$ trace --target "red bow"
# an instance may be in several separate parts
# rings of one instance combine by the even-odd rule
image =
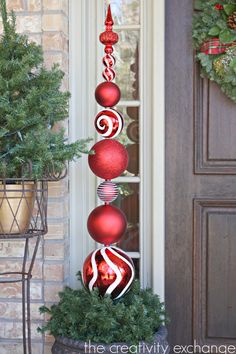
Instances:
[[[220,42],[219,38],[213,38],[204,43],[200,49],[200,51],[208,55],[216,55],[220,54],[225,53],[228,48],[229,47],[236,43],[235,42],[227,43],[220,43]]]

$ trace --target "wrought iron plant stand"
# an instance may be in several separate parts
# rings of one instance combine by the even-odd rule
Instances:
[[[0,284],[17,283],[21,283],[22,287],[22,327],[23,349],[23,354],[32,354],[31,331],[31,313],[30,309],[31,299],[30,289],[33,269],[38,249],[42,238],[48,232],[47,221],[48,181],[57,181],[65,177],[66,173],[62,176],[51,176],[42,180],[24,179],[20,178],[14,179],[0,179],[0,240],[24,241],[24,249],[21,260],[21,270],[5,272],[0,273]]]

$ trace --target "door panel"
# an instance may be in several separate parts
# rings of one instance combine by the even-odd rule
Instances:
[[[216,84],[200,78],[200,74],[198,65],[195,65],[194,78],[195,83],[194,92],[194,106],[195,128],[195,172],[201,174],[236,174],[236,118],[235,105],[229,99],[224,96]]]
[[[193,302],[193,319],[194,329],[193,338],[198,340],[198,344],[234,344],[235,335],[236,313],[236,298],[234,295],[236,291],[235,273],[236,267],[236,200],[232,200],[194,199],[194,245],[193,252],[194,266],[193,283],[194,287]]]
[[[236,105],[224,96],[217,85],[200,78],[199,67],[194,63],[191,36],[193,2],[181,0],[166,0],[166,269],[166,303],[171,322],[169,326],[170,344],[192,344],[194,339],[200,344],[209,344],[220,345],[231,344],[236,345],[236,179]]]

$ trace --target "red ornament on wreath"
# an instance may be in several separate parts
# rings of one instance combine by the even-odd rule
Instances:
[[[224,9],[223,5],[222,5],[218,3],[213,7],[217,10],[223,10]]]
[[[127,223],[125,215],[121,210],[114,206],[110,205],[104,205],[96,207],[90,214],[87,223],[88,231],[92,238],[97,242],[105,245],[109,245],[118,242],[125,233],[127,227]]]
[[[96,143],[92,148],[95,153],[88,156],[88,160],[90,168],[95,175],[103,179],[110,180],[115,178],[121,175],[126,169],[128,165],[128,154],[125,148],[122,144],[115,140],[106,139],[108,140],[103,140]]]
[[[135,273],[134,269],[134,265],[132,260],[125,252],[120,249],[116,247],[103,247],[92,252],[86,259],[83,266],[82,278],[85,286],[90,292],[97,288],[101,296],[107,295],[111,295],[112,299],[117,299],[124,295],[129,290],[134,278]]]
[[[119,88],[115,83],[106,81],[98,85],[95,92],[95,97],[98,104],[104,107],[112,107],[114,106],[120,101],[121,93]]]
[[[122,115],[117,111],[113,109],[109,109],[103,110],[99,113],[98,114],[95,119],[95,127],[97,131],[102,137],[107,138],[114,138],[119,135],[123,128],[124,123]]]

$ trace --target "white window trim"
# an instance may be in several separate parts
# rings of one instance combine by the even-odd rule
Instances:
[[[149,179],[139,187],[143,188],[143,194],[149,192],[152,197],[147,206],[147,201],[141,200],[143,213],[152,214],[143,216],[144,222],[142,226],[147,234],[145,239],[148,243],[148,247],[144,247],[146,254],[143,254],[143,261],[146,265],[151,260],[150,265],[141,276],[144,285],[152,285],[155,292],[164,299],[164,194],[164,147],[165,143],[164,130],[165,115],[164,104],[164,0],[145,0],[145,4],[143,9],[144,19],[148,19],[141,34],[146,32],[145,49],[146,54],[142,59],[141,71],[145,69],[147,79],[142,89],[144,111],[140,114],[152,115],[151,126],[145,126],[145,117],[141,118],[141,123],[151,136],[150,141],[143,141],[140,161],[145,163],[141,168],[146,168],[152,172]],[[98,52],[97,47],[98,35],[103,28],[103,22],[99,23],[97,18],[102,19],[101,13],[96,18],[96,13],[102,10],[103,0],[70,0],[70,90],[72,94],[70,110],[70,139],[74,140],[85,136],[95,137],[93,122],[94,117],[97,111],[97,107],[94,97],[94,91],[102,70],[102,48]],[[90,172],[87,162],[87,158],[83,157],[77,164],[71,164],[70,172],[70,286],[78,286],[75,274],[82,267],[84,259],[95,246],[87,231],[86,221],[89,214],[96,204],[96,177]],[[94,58],[94,65],[88,66],[88,58]],[[97,27],[97,34],[94,30],[94,22]],[[151,155],[148,144],[151,144]],[[149,241],[148,235],[153,235]],[[151,156],[147,158],[148,151]],[[150,222],[145,224],[145,220]]]

